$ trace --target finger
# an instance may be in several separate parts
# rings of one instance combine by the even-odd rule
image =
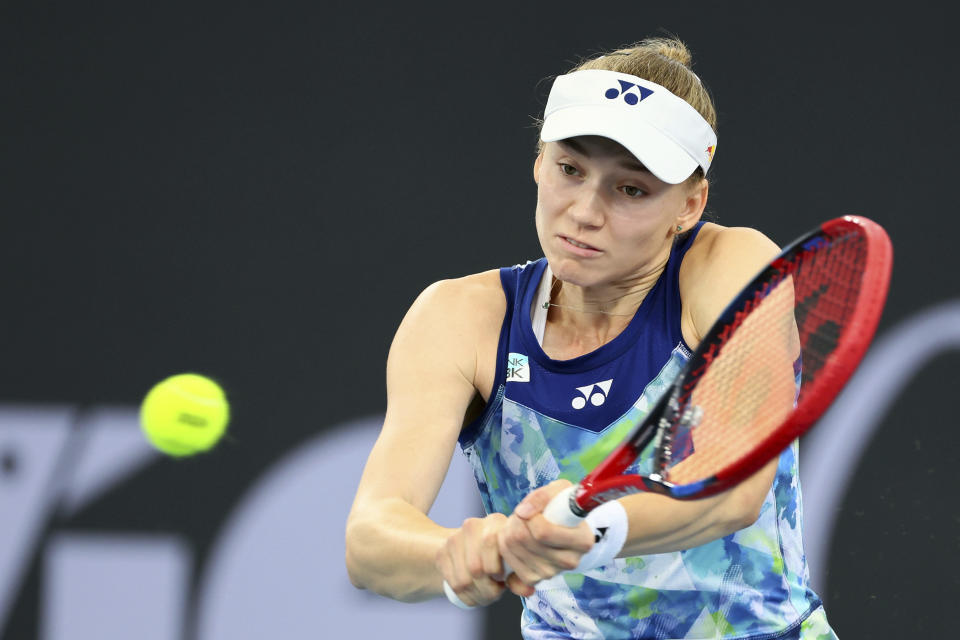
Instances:
[[[531,597],[535,592],[534,587],[527,584],[520,579],[515,573],[508,576],[506,586],[513,594],[523,597]]]
[[[546,506],[555,495],[572,484],[570,481],[561,479],[554,481],[543,487],[538,488],[523,498],[514,510],[514,514],[521,518],[526,519],[541,513]]]
[[[466,603],[459,597],[446,580],[443,580],[443,590],[449,602],[450,602],[459,608],[467,610],[472,609],[474,607]]]
[[[553,524],[539,516],[531,520],[513,518],[503,530],[500,551],[503,561],[510,565],[522,581],[529,585],[534,585],[539,581],[573,569],[579,565],[580,559],[594,544],[594,536],[588,525],[584,525],[584,531],[579,531]]]
[[[460,590],[454,590],[448,582],[444,581],[444,590],[449,600],[461,608],[470,609],[480,606],[486,606],[499,599],[506,590],[505,584],[487,578],[483,578]]]
[[[527,522],[518,518],[512,518],[501,532],[499,550],[503,562],[509,565],[515,574],[524,582],[529,585],[533,585],[540,580],[556,573],[550,569],[550,562],[543,554],[547,550],[534,539],[527,528]]]
[[[519,550],[522,546],[515,541],[523,534],[522,530],[518,531],[513,531],[518,525],[522,526],[522,521],[511,516],[509,523],[499,531],[497,536],[498,544],[497,548],[503,565],[510,567],[512,573],[516,573],[519,569],[522,572],[525,567],[525,561],[515,553],[513,548],[515,544]]]
[[[504,571],[496,532],[491,532],[486,538],[480,552],[480,556],[483,573],[488,576],[502,579]]]
[[[583,554],[576,551],[557,551],[550,555],[548,559],[549,564],[548,577],[561,573],[575,569],[579,566],[580,560]]]
[[[496,513],[485,518],[485,525],[481,540],[481,544],[479,553],[482,570],[485,575],[492,577],[496,580],[502,582],[506,570],[503,565],[499,549],[499,533],[508,524],[508,517],[502,514]]]
[[[541,545],[555,549],[571,550],[583,554],[591,549],[595,541],[595,534],[586,522],[581,522],[577,527],[568,527],[552,523],[542,515],[538,515],[525,521],[533,539]]]
[[[477,602],[481,605],[487,605],[499,599],[506,590],[505,584],[488,577],[485,577],[475,581],[474,586]]]
[[[482,519],[470,518],[464,521],[459,534],[452,536],[446,545],[451,576],[448,583],[460,600],[469,605],[476,606],[488,604],[499,598],[505,590],[505,586],[489,574],[502,572],[497,539],[497,533],[507,521],[507,517],[501,514],[494,514]]]
[[[446,563],[449,567],[446,581],[463,603],[471,607],[479,605],[476,594],[473,590],[473,580],[467,568],[464,556],[458,547],[454,547],[447,555]]]
[[[479,606],[484,604],[484,596],[477,584],[477,579],[485,577],[482,568],[479,556],[472,549],[471,537],[476,536],[479,522],[473,519],[467,519],[461,529],[461,534],[452,536],[447,541],[446,547],[447,561],[450,567],[447,579],[449,585],[464,603],[471,606]]]
[[[534,585],[543,580],[551,578],[561,573],[575,569],[579,564],[582,554],[576,551],[547,549],[544,553],[529,551],[523,557],[521,568],[515,571],[521,580],[530,585]]]

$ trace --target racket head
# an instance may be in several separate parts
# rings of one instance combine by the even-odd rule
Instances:
[[[639,491],[651,491],[686,499],[700,498],[726,490],[756,472],[817,421],[852,375],[874,336],[887,295],[892,265],[892,246],[884,229],[865,217],[847,216],[826,222],[791,243],[749,282],[728,306],[698,345],[681,374],[634,432],[582,481],[573,501],[583,513],[608,500]],[[655,472],[650,476],[620,475],[655,440]]]

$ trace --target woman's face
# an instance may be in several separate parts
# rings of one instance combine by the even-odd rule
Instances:
[[[696,189],[685,183],[672,185],[659,180],[622,146],[610,139],[594,136],[584,136],[546,144],[535,164],[535,178],[538,184],[536,226],[541,245],[555,275],[562,280],[585,287],[601,286],[625,281],[648,272],[667,259],[678,223],[686,229],[696,222],[706,202],[706,180]]]

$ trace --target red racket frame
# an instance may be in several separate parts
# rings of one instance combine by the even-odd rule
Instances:
[[[757,471],[815,423],[826,410],[855,371],[873,338],[886,300],[892,267],[892,244],[882,226],[864,217],[846,216],[828,221],[794,241],[749,283],[726,309],[702,341],[673,385],[664,394],[645,419],[622,444],[581,481],[571,498],[571,510],[581,516],[606,501],[642,491],[659,493],[680,499],[698,499],[729,489]],[[805,388],[802,400],[779,427],[756,445],[750,453],[705,479],[679,486],[656,476],[621,475],[635,460],[657,434],[660,421],[683,409],[692,388],[705,369],[714,350],[727,339],[731,325],[734,329],[746,314],[758,289],[762,288],[783,265],[801,253],[815,250],[820,238],[829,239],[853,231],[862,234],[865,244],[866,258],[860,288],[861,293],[853,314],[838,337],[838,346],[826,359],[817,377]]]

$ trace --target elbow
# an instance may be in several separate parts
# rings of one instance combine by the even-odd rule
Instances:
[[[358,589],[364,589],[366,588],[357,569],[356,559],[348,548],[345,555],[345,560],[348,577],[353,586]]]
[[[725,536],[749,527],[756,523],[760,516],[764,502],[764,496],[747,496],[740,496],[728,507],[724,524],[726,531]]]
[[[771,492],[777,465],[777,458],[774,458],[762,469],[746,480],[727,492],[723,508],[726,523],[728,528],[728,534],[747,528],[755,524],[760,517],[767,497]]]
[[[734,524],[735,526],[734,531],[738,531],[749,527],[756,523],[759,518],[762,506],[762,501],[756,505],[749,505],[740,511]]]
[[[358,552],[355,532],[352,531],[352,527],[348,524],[346,532],[345,543],[345,563],[349,579],[352,585],[358,589],[367,589],[367,585],[363,579],[362,560],[359,556]]]

